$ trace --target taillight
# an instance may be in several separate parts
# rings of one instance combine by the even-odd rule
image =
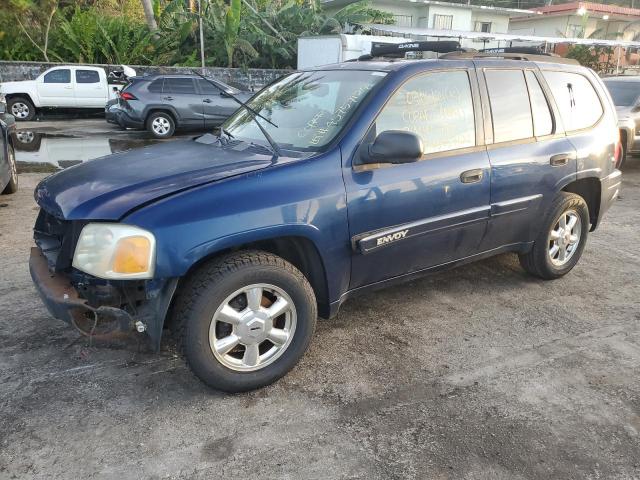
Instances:
[[[120,94],[120,98],[124,100],[137,100],[137,98],[132,94],[128,92],[121,92]]]
[[[623,158],[624,151],[622,146],[621,139],[620,131],[618,129],[617,131],[617,136],[615,144],[614,156],[613,159],[614,167],[618,169],[623,159],[622,156]]]

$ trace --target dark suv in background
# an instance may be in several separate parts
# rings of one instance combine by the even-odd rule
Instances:
[[[234,95],[242,101],[248,100],[252,93],[240,91],[222,82],[215,80],[207,80],[194,75],[151,75],[142,77],[132,77],[129,84],[122,90],[117,101],[107,105],[106,110],[107,121],[118,124],[124,128],[133,128],[146,129],[157,138],[167,138],[172,136],[176,129],[204,129],[219,126],[237,109],[238,103],[229,95]]]

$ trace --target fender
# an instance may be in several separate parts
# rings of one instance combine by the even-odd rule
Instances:
[[[326,264],[321,249],[318,248],[318,243],[321,237],[321,233],[318,228],[311,224],[285,224],[248,230],[217,238],[193,248],[186,253],[184,260],[187,264],[193,265],[213,256],[225,250],[247,244],[263,241],[271,240],[284,237],[300,237],[305,238],[311,242],[318,252],[323,263]]]

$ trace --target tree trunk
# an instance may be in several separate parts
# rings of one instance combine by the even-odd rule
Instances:
[[[142,5],[144,12],[147,24],[151,32],[152,31],[156,31],[158,28],[155,18],[154,14],[151,0],[141,0]]]

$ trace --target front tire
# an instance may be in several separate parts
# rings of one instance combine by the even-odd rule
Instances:
[[[22,97],[15,97],[8,99],[7,104],[8,109],[11,114],[15,117],[16,121],[31,121],[35,116],[35,108],[32,102],[28,98]]]
[[[291,264],[280,257],[262,251],[248,251],[228,255],[201,267],[188,281],[177,298],[175,312],[179,338],[188,363],[195,375],[212,388],[233,393],[256,389],[272,383],[282,377],[296,365],[309,346],[315,327],[317,315],[315,294],[305,276]]]
[[[529,273],[543,279],[555,279],[565,275],[577,264],[585,247],[590,226],[588,206],[582,197],[576,194],[561,191],[554,199],[532,249],[527,253],[518,255],[522,267]]]
[[[8,145],[7,154],[8,152],[8,160],[10,171],[10,178],[9,182],[6,186],[2,193],[3,194],[12,194],[16,192],[18,188],[18,182],[17,163],[15,157],[15,153],[13,147],[10,145]]]
[[[155,112],[150,115],[147,121],[147,129],[156,138],[162,139],[171,137],[175,131],[175,122],[173,118],[170,114],[163,112]]]

